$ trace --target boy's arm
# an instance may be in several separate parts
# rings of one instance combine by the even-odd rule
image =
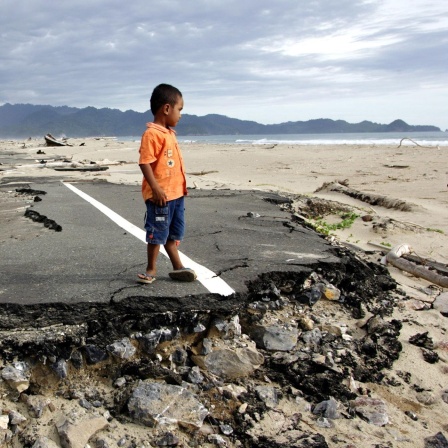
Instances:
[[[151,188],[153,197],[152,200],[155,203],[160,206],[165,206],[167,201],[167,197],[164,191],[160,186],[157,181],[154,175],[152,168],[150,164],[139,164],[140,168],[146,180]]]

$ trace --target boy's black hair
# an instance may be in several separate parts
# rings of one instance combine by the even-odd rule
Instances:
[[[179,98],[179,97],[183,97],[181,93],[176,87],[166,84],[160,84],[154,89],[150,99],[151,111],[155,117],[157,112],[163,105],[168,104],[174,106]]]

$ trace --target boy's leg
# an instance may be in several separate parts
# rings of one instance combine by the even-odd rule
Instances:
[[[192,269],[184,267],[180,259],[176,241],[171,239],[167,241],[164,247],[169,257],[173,267],[173,271],[169,273],[170,278],[174,280],[189,282],[196,280],[197,276],[195,272]]]
[[[138,274],[139,282],[144,283],[151,283],[155,280],[156,270],[156,263],[160,247],[161,246],[157,244],[153,244],[147,243],[147,265],[145,274]]]
[[[181,262],[176,242],[177,241],[169,239],[165,245],[164,246],[165,249],[169,257],[172,264],[174,270],[179,270],[183,268],[182,262]]]
[[[147,263],[146,274],[155,276],[156,274],[156,263],[160,248],[160,245],[156,244],[152,244],[148,243],[147,246]]]

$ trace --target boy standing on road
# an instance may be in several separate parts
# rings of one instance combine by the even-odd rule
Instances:
[[[184,210],[184,197],[187,193],[185,171],[181,152],[177,142],[175,131],[171,128],[176,126],[180,118],[184,103],[181,92],[176,88],[167,84],[161,84],[154,89],[151,98],[151,111],[154,116],[153,122],[147,124],[147,129],[142,136],[140,149],[139,165],[144,177],[142,184],[142,193],[147,209],[145,223],[147,246],[147,263],[146,272],[138,275],[138,282],[148,284],[156,280],[156,263],[160,246],[163,244],[173,266],[173,271],[168,274],[172,279],[182,281],[195,281],[196,273],[182,265],[177,247],[184,236],[185,229]]]

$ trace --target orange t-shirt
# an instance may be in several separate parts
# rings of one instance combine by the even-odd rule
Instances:
[[[150,164],[157,181],[167,196],[168,201],[179,198],[187,194],[185,171],[181,152],[177,142],[175,131],[153,123],[147,123],[147,129],[142,136],[140,150],[139,165],[146,164]],[[152,198],[152,190],[145,178],[143,178],[142,189],[142,194],[145,201]]]

